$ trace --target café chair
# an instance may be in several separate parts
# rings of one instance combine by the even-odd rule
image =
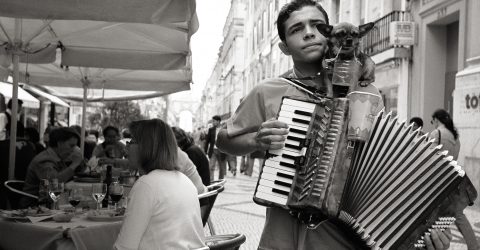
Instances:
[[[219,187],[223,187],[219,193],[222,191],[223,191],[225,183],[226,183],[226,179],[219,179],[221,180],[216,180],[211,182],[209,186],[208,187],[207,185],[208,191],[217,190],[218,190]]]
[[[226,179],[220,179],[222,180],[217,180],[212,182],[209,186],[207,186],[208,191],[212,191],[216,190],[219,193],[223,192],[225,188],[224,186],[226,182]],[[207,222],[209,230],[211,235],[214,235],[215,233],[215,229],[212,221],[211,218],[208,218]],[[204,225],[205,227],[205,224]]]
[[[21,199],[21,198],[26,197],[36,200],[38,200],[38,196],[33,195],[22,191],[24,185],[24,181],[18,180],[8,180],[4,182],[4,184],[5,188],[9,191],[7,194],[11,209],[15,209],[19,208],[19,203]]]
[[[207,249],[214,250],[238,250],[242,244],[246,241],[246,236],[242,234],[231,234],[219,235],[207,236],[205,240],[206,247],[200,248],[196,250],[209,250]]]

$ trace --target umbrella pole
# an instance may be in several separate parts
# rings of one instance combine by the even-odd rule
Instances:
[[[81,137],[80,145],[82,156],[84,157],[85,140],[85,136],[86,116],[86,112],[87,96],[88,80],[84,80],[86,81],[82,81],[83,85],[83,94],[82,113],[82,119],[81,132],[80,139]]]
[[[17,132],[18,108],[18,88],[19,68],[18,63],[19,65],[19,55],[14,53],[13,58],[13,66],[14,70],[13,79],[12,102],[11,117],[10,138],[9,153],[9,179],[11,180],[15,178],[15,165],[16,145],[17,135],[16,137]]]
[[[17,113],[18,107],[18,91],[19,69],[19,46],[21,46],[20,37],[21,27],[21,19],[15,19],[15,36],[12,55],[13,57],[13,79],[12,98],[11,121],[10,134],[9,157],[9,178],[10,180],[15,178],[15,163],[17,131],[17,123],[18,117]]]

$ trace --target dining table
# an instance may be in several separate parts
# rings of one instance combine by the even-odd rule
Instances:
[[[122,220],[118,218],[103,220],[101,221],[93,220],[85,213],[78,213],[68,222],[56,222],[51,218],[41,221],[25,219],[19,220],[19,219],[4,217],[0,218],[0,249],[30,250],[35,249],[44,250],[57,249],[68,250],[72,249],[83,250],[96,250],[113,249],[113,245],[120,231],[122,224]],[[54,211],[58,213],[63,211]]]

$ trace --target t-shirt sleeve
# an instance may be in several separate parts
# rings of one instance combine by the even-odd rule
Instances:
[[[265,113],[264,97],[261,90],[261,86],[257,85],[242,101],[233,115],[227,122],[227,130],[228,136],[233,137],[239,135],[253,132],[257,131],[260,126],[266,119]]]

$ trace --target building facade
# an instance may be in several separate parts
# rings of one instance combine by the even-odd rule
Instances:
[[[480,44],[480,29],[478,25],[480,18],[480,1],[474,0],[420,0],[411,2],[411,12],[418,26],[418,41],[414,47],[412,71],[412,89],[410,93],[411,113],[422,117],[427,123],[426,130],[429,131],[433,129],[429,122],[434,111],[439,108],[443,108],[453,115],[453,120],[458,130],[461,147],[458,161],[465,169],[475,186],[479,190],[480,166]]]
[[[386,111],[397,115],[400,121],[419,115],[425,122],[424,131],[428,132],[434,129],[430,124],[432,112],[438,108],[444,108],[452,114],[460,133],[461,149],[458,161],[464,166],[470,176],[480,177],[480,43],[480,29],[474,26],[480,18],[480,1],[474,0],[318,0],[329,14],[330,23],[347,22],[359,25],[369,22],[375,22],[375,28],[362,39],[362,50],[373,58],[376,64],[376,79],[374,83],[381,92],[386,106]],[[241,79],[237,86],[243,86],[237,90],[240,96],[244,96],[263,79],[280,75],[293,67],[291,59],[283,54],[278,47],[279,40],[276,28],[276,20],[279,10],[288,0],[267,0],[263,1],[245,0],[244,32],[244,47],[228,55],[233,57],[244,55],[244,68],[239,72]],[[219,101],[213,104],[204,98],[204,106],[211,105],[211,110],[219,110],[229,105],[228,112],[235,111],[235,103]],[[220,88],[224,88],[221,81],[217,81]],[[205,116],[211,118],[212,113]],[[480,184],[475,183],[479,189]]]

